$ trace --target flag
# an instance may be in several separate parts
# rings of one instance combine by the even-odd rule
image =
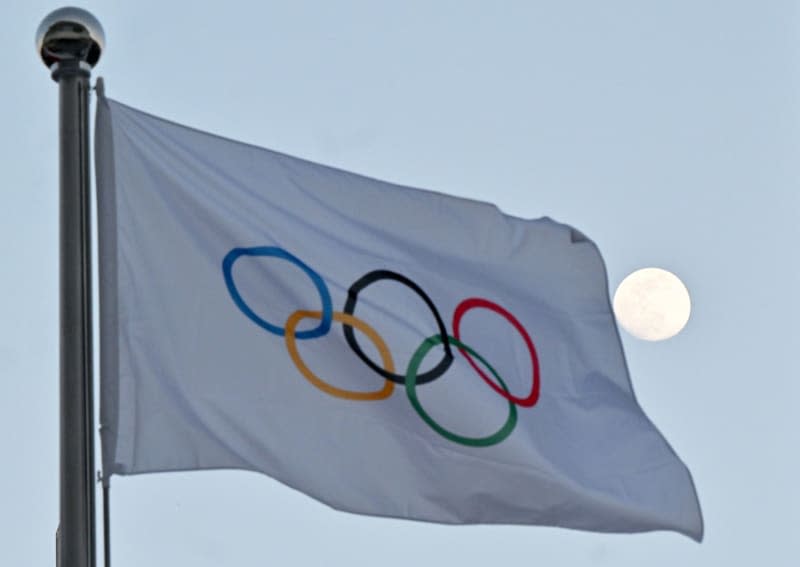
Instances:
[[[700,541],[703,522],[690,473],[636,402],[610,304],[605,266],[595,244],[579,231],[548,218],[528,220],[506,215],[493,205],[379,181],[202,132],[158,118],[100,96],[96,124],[101,311],[101,433],[104,475],[229,468],[261,472],[334,508],[357,513],[447,523],[496,523],[545,525],[606,532],[673,530]]]

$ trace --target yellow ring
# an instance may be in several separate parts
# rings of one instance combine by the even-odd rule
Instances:
[[[387,398],[392,394],[394,387],[394,382],[385,379],[383,389],[370,392],[357,392],[346,390],[330,385],[319,378],[305,365],[298,352],[295,335],[295,329],[300,320],[307,318],[322,319],[322,311],[315,311],[297,310],[286,321],[284,334],[286,347],[295,365],[305,378],[315,386],[330,395],[335,397],[357,401],[373,401]],[[333,320],[353,326],[366,335],[378,349],[385,370],[390,373],[394,372],[393,360],[385,343],[375,330],[366,323],[352,315],[342,312],[333,312]]]

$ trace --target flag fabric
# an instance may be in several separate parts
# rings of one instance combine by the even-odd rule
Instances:
[[[700,541],[703,521],[690,473],[636,402],[611,307],[605,265],[594,243],[579,231],[547,218],[528,220],[508,216],[490,204],[390,184],[194,130],[142,112],[101,96],[95,123],[100,246],[101,338],[101,431],[104,475],[228,468],[261,472],[337,509],[364,514],[448,523],[500,523],[545,525],[606,532],[673,530]]]

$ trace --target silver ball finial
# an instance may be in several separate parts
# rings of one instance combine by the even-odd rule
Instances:
[[[101,24],[92,14],[85,10],[73,7],[63,7],[52,12],[44,18],[36,33],[36,48],[46,66],[51,69],[55,64],[65,61],[71,61],[82,62],[92,67],[96,65],[105,46],[105,37]]]

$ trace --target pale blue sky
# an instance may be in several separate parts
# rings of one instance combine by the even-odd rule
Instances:
[[[800,4],[788,1],[633,0],[537,2],[163,2],[85,2],[106,28],[108,47],[94,75],[105,77],[109,96],[146,111],[216,133],[390,181],[496,202],[505,212],[527,217],[549,216],[578,227],[596,241],[605,256],[612,288],[636,267],[661,266],[678,274],[691,290],[694,313],[684,333],[661,344],[622,337],[639,402],[694,474],[705,518],[706,538],[701,545],[677,534],[605,535],[537,527],[450,527],[354,516],[334,511],[261,475],[234,471],[113,478],[114,567],[150,565],[445,565],[784,566],[796,565],[800,501],[800,418],[794,407],[800,397],[796,349],[800,347],[797,244],[800,239]],[[58,513],[57,386],[57,88],[34,52],[33,37],[40,20],[60,3],[32,1],[2,8],[5,29],[0,38],[7,67],[1,99],[4,206],[0,208],[0,381],[0,444],[4,453],[0,487],[0,565],[51,565]]]

